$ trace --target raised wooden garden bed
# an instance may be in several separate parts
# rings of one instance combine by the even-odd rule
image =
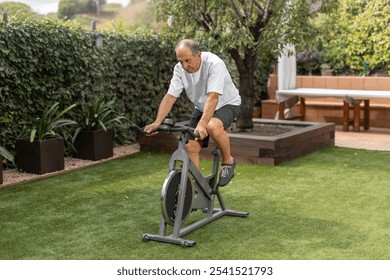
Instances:
[[[233,131],[229,133],[231,145],[231,153],[238,162],[252,163],[266,165],[275,165],[298,158],[302,156],[326,147],[334,146],[335,134],[335,125],[331,123],[321,123],[290,121],[280,121],[260,119],[254,119],[254,131],[242,133],[233,128]],[[141,151],[172,153],[177,147],[176,133],[160,133],[152,137],[141,136],[139,139]],[[211,139],[209,147],[202,150],[201,154],[202,158],[212,158],[211,152],[215,148],[215,144]]]

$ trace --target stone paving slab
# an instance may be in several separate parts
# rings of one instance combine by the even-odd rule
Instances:
[[[371,128],[367,131],[362,130],[359,132],[348,132],[342,131],[342,126],[336,126],[335,142],[335,146],[342,147],[361,149],[372,150],[390,151],[390,129]]]

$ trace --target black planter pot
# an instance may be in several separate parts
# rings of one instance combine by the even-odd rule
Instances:
[[[31,142],[26,139],[16,141],[16,147],[17,157],[16,159],[18,168],[22,171],[30,173],[41,174],[57,171],[64,170],[64,144],[63,139],[55,138],[44,140]]]
[[[3,159],[1,155],[0,156],[0,185],[3,184],[3,165],[2,161]]]
[[[109,129],[106,131],[102,130],[92,131],[81,131],[77,137],[75,141],[75,145],[76,152],[74,155],[75,158],[79,158],[83,159],[94,160],[94,161],[103,159],[108,158],[113,156],[113,129]]]

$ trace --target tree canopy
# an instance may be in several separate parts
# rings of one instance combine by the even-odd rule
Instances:
[[[0,3],[0,13],[6,12],[9,15],[16,15],[20,18],[38,15],[27,5],[22,3],[17,3],[9,1],[6,2],[4,2]]]
[[[364,63],[367,60],[371,69],[386,69],[390,71],[389,67],[390,63],[390,0],[340,0],[340,5],[338,9],[317,23],[321,32],[321,37],[322,47],[325,59],[331,62],[336,70],[341,71],[349,69],[355,72],[363,73]]]
[[[58,14],[60,17],[71,18],[75,15],[84,13],[95,14],[100,15],[100,9],[101,5],[105,4],[107,0],[60,0],[59,5]]]
[[[331,10],[337,3],[337,1],[325,0],[235,0],[157,0],[158,5],[159,19],[167,22],[167,33],[176,40],[186,37],[195,39],[213,51],[229,54],[236,64],[239,75],[239,89],[242,100],[240,117],[237,124],[241,129],[253,128],[251,113],[256,97],[254,90],[255,71],[264,60],[259,59],[261,55],[266,53],[268,58],[272,56],[276,58],[285,44],[292,43],[298,47],[314,37],[316,32],[309,23],[309,19],[315,16],[319,11],[324,12]]]

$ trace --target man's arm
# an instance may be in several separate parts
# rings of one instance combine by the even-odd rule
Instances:
[[[219,99],[219,94],[215,92],[209,92],[208,95],[205,106],[204,111],[200,120],[195,130],[195,133],[197,133],[200,135],[200,139],[206,138],[208,134],[206,128],[209,122],[213,116],[217,106]]]
[[[158,111],[155,121],[151,124],[145,126],[144,131],[147,133],[151,133],[155,131],[160,125],[166,117],[168,115],[177,99],[177,98],[173,96],[168,93],[166,93],[162,100],[161,100]]]

